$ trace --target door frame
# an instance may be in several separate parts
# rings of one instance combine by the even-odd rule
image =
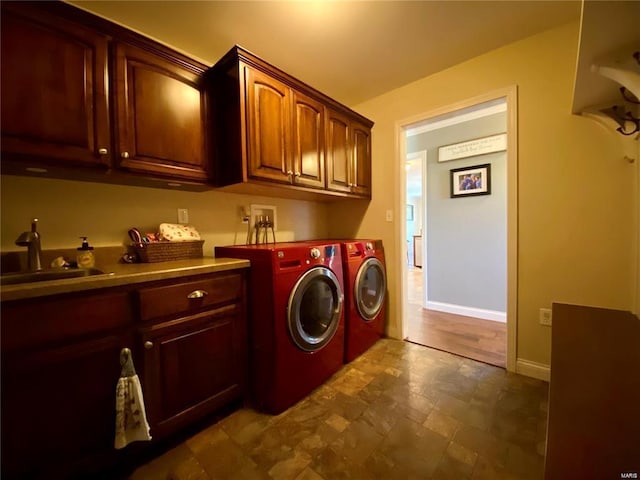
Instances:
[[[406,248],[406,214],[404,206],[406,199],[406,185],[405,164],[407,156],[406,147],[406,130],[415,124],[432,118],[483,103],[503,98],[506,100],[507,130],[507,148],[506,152],[507,172],[507,323],[506,370],[516,372],[518,308],[518,123],[517,84],[499,89],[495,90],[398,121],[395,126],[396,152],[396,178],[399,178],[400,190],[395,200],[395,209],[401,221],[396,222],[394,235],[400,248],[396,249],[395,265],[401,265],[400,279],[396,283],[396,296],[399,300],[395,306],[395,313],[401,322],[401,334],[403,339],[407,339],[407,323],[405,313],[405,306],[408,299],[407,282]],[[423,242],[425,230],[423,225]]]

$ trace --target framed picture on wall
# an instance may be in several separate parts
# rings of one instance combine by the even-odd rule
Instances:
[[[413,221],[414,219],[414,205],[408,204],[407,203],[406,210],[406,220],[409,221]]]
[[[478,165],[460,168],[450,170],[450,197],[453,198],[468,196],[487,195],[491,194],[491,164]]]

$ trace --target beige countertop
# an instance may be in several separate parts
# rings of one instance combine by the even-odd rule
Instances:
[[[0,300],[5,301],[24,299],[126,285],[176,278],[192,275],[211,273],[237,269],[247,268],[251,265],[248,260],[225,258],[204,257],[199,259],[180,260],[154,263],[140,263],[134,264],[116,263],[96,266],[106,274],[83,277],[0,286]]]

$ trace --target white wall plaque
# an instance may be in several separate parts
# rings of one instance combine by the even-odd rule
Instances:
[[[506,133],[495,135],[463,142],[455,144],[439,147],[438,152],[438,161],[443,162],[463,158],[496,152],[506,150]]]

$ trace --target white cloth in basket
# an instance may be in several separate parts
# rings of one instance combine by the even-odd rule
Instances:
[[[159,225],[159,240],[176,241],[193,241],[200,240],[200,234],[193,226],[187,225],[164,223]]]

